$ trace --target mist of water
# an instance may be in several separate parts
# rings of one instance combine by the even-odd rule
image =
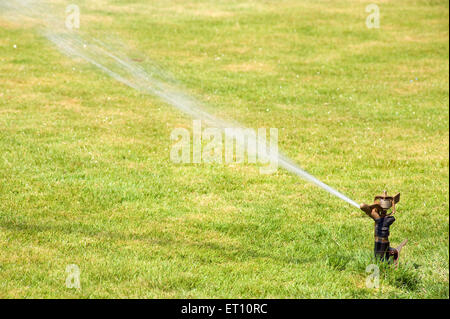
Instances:
[[[72,57],[81,59],[92,64],[116,80],[138,91],[155,96],[195,119],[201,120],[209,126],[218,128],[243,127],[237,123],[226,121],[215,116],[205,111],[205,105],[193,97],[186,94],[169,77],[156,66],[150,70],[146,70],[135,63],[117,48],[111,49],[108,44],[96,39],[67,29],[64,24],[64,11],[60,11],[60,16],[53,13],[55,9],[51,4],[44,1],[32,0],[0,0],[0,8],[2,8],[2,16],[15,21],[30,19],[37,25],[45,37],[53,43],[62,52]],[[319,180],[301,168],[286,157],[277,153],[278,165],[292,173],[316,185],[331,194],[358,208],[358,204],[343,194]]]

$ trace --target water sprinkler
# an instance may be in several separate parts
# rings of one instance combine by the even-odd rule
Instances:
[[[375,258],[382,261],[390,262],[393,260],[396,266],[398,263],[400,251],[407,242],[406,238],[398,247],[394,248],[390,247],[389,236],[389,229],[395,220],[394,215],[396,212],[396,205],[400,199],[400,193],[394,196],[389,196],[385,190],[382,195],[375,196],[374,203],[370,205],[364,203],[360,205],[360,209],[362,210],[375,221],[375,245],[374,250]],[[392,212],[388,212],[392,207]]]

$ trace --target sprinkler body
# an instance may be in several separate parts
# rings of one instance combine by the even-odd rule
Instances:
[[[376,196],[373,205],[361,204],[359,208],[375,221],[375,242],[374,251],[375,257],[379,260],[389,262],[393,261],[396,265],[398,262],[399,254],[403,246],[406,244],[407,240],[403,241],[397,248],[390,247],[389,236],[390,232],[389,231],[390,226],[395,222],[395,217],[391,215],[396,213],[395,204],[399,202],[400,198],[400,193],[394,196],[388,196],[386,190],[382,195]],[[388,213],[389,208],[392,208],[392,212]]]

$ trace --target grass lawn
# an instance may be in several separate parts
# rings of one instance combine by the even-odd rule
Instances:
[[[251,128],[272,127],[279,129],[279,148],[308,172],[358,202],[372,202],[373,196],[385,190],[402,193],[390,239],[394,246],[408,237],[399,268],[381,266],[379,289],[366,288],[367,266],[372,263],[373,222],[361,211],[282,169],[271,175],[261,175],[256,164],[176,164],[170,161],[171,131],[179,126],[191,129],[193,120],[157,97],[146,95],[114,80],[93,65],[65,56],[41,34],[33,21],[20,21],[0,12],[0,298],[444,298],[449,298],[449,2],[434,0],[361,1],[292,0],[98,1],[77,0],[81,13],[80,33],[114,43],[146,70],[156,64],[174,76],[186,92],[207,103],[208,111],[222,118],[233,119]],[[74,263],[80,268],[81,289],[66,288],[66,266]],[[366,28],[366,5],[376,3],[380,9],[380,28]],[[58,0],[58,12],[64,20],[67,1]]]

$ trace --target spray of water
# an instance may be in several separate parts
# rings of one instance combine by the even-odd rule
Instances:
[[[68,30],[64,24],[64,20],[52,13],[56,10],[50,3],[36,0],[0,0],[0,6],[4,17],[17,21],[31,20],[39,26],[42,33],[48,39],[62,52],[72,57],[87,61],[118,81],[138,91],[156,96],[193,118],[202,120],[208,126],[220,128],[239,127],[238,123],[225,121],[205,111],[205,106],[199,101],[183,92],[168,75],[160,71],[157,66],[148,70],[142,68],[117,49],[112,49],[105,43],[92,37],[82,36],[78,33]],[[319,180],[295,164],[288,158],[276,152],[278,165],[292,173],[314,184],[335,196],[358,208],[360,207],[356,202]],[[272,156],[270,150],[266,156]],[[64,17],[64,13],[62,12],[60,17]]]

